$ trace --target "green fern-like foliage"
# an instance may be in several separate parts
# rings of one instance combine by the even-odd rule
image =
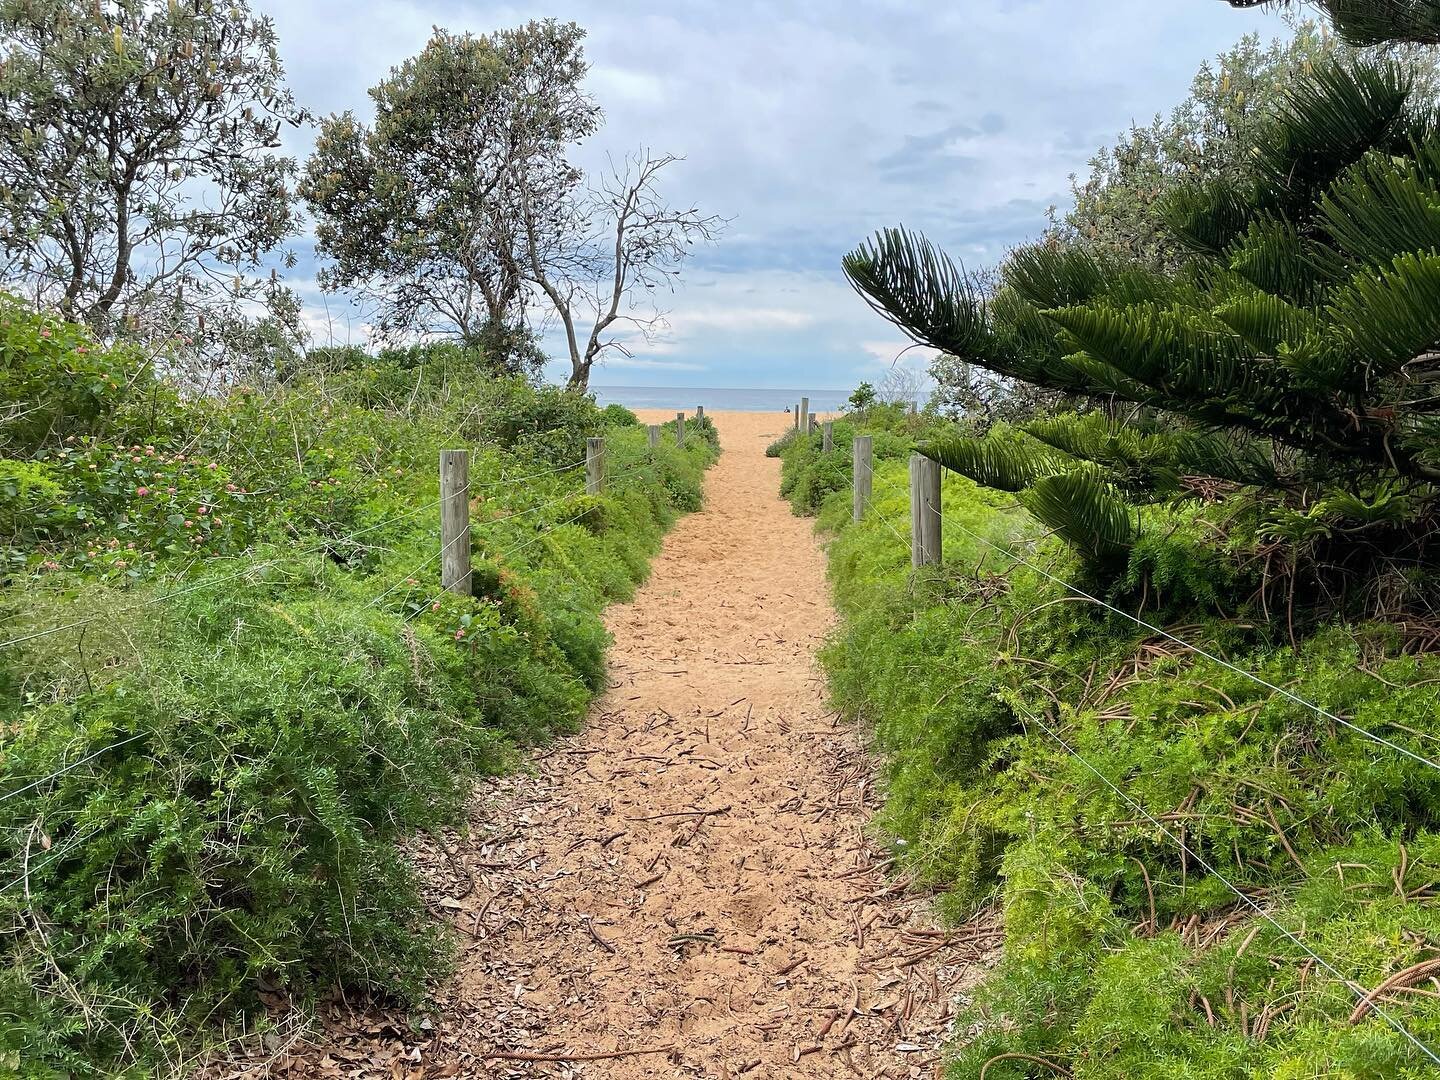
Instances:
[[[1036,442],[999,433],[983,438],[964,437],[952,433],[938,437],[920,445],[920,451],[946,468],[966,476],[983,486],[1010,492],[1021,492],[1042,478],[1063,470],[1065,466],[1058,455]]]
[[[1166,225],[1192,258],[1170,274],[1124,264],[1075,242],[1048,241],[1015,251],[992,290],[982,291],[920,235],[891,229],[847,258],[843,269],[870,303],[915,339],[995,372],[1102,405],[1090,418],[1060,417],[1026,425],[1030,439],[1060,456],[1046,465],[1033,445],[954,442],[928,448],[933,457],[984,484],[1021,493],[1026,506],[1089,557],[1107,560],[1131,533],[1134,506],[1245,489],[1252,521],[1291,522],[1297,557],[1309,552],[1315,564],[1377,571],[1396,560],[1428,565],[1440,557],[1426,539],[1440,526],[1440,449],[1440,125],[1428,103],[1413,100],[1411,75],[1385,59],[1322,63],[1291,80],[1256,145],[1248,178],[1183,186],[1164,202]],[[1314,535],[1323,535],[1332,548],[1318,552]]]
[[[1140,536],[1140,527],[1135,509],[1097,470],[1079,468],[1041,478],[1020,494],[1021,501],[1031,513],[1077,549],[1093,567],[1116,567],[1124,563],[1132,546]]]

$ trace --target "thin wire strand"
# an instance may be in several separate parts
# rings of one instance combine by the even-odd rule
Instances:
[[[148,732],[140,732],[129,737],[96,750],[57,770],[21,788],[0,795],[0,803],[32,790],[51,780],[56,778],[109,751],[124,746],[141,738]]]
[[[1366,1003],[1396,1031],[1439,1066],[1440,1057],[1382,1008],[1377,1000],[1371,1000],[1367,991],[1353,982],[1280,923],[1255,901],[1224,876],[1136,800],[1107,777],[1046,723],[1024,709],[1018,709],[1026,718],[1034,722],[1132,808],[1162,832],[1209,873],[1221,882],[1245,904],[1332,975],[1343,983],[1359,1001]]]
[[[1103,600],[1048,571],[1014,551],[991,541],[956,521],[951,524],[964,534],[1025,566],[1072,593],[1132,622],[1176,644],[1268,689],[1297,704],[1301,705],[1379,745],[1387,747],[1440,773],[1440,763],[1385,738],[1335,714],[1328,710],[1231,662]]]

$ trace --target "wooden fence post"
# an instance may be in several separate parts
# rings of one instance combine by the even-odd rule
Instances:
[[[853,522],[861,522],[866,507],[872,498],[873,480],[873,436],[855,436],[852,448],[853,502]]]
[[[696,423],[702,423],[704,419],[704,405],[700,405],[696,407],[695,414]]]
[[[818,418],[812,414],[809,418],[808,430],[812,434],[818,430],[819,424]]]
[[[807,433],[811,431],[809,405],[809,401],[808,397],[802,397],[799,408],[800,413],[799,426],[802,433]]]
[[[795,407],[793,417],[792,419],[793,423],[792,425],[795,430],[799,431],[800,421],[800,407],[798,402]]]
[[[833,421],[825,421],[822,426],[823,435],[822,438],[822,452],[828,453],[832,452],[834,448],[833,425]]]
[[[464,450],[445,450],[440,452],[441,528],[441,584],[444,589],[463,595],[471,594],[471,560],[468,469],[469,453]]]
[[[678,412],[676,418],[676,439],[677,445],[683,447],[685,439],[684,429],[685,427],[685,412]]]
[[[602,492],[604,483],[604,439],[600,437],[589,437],[586,441],[586,458],[585,462],[586,476],[586,495],[598,495]]]
[[[649,448],[653,450],[657,448],[659,444],[661,431],[661,425],[648,425],[648,442]]]
[[[941,559],[940,468],[936,462],[919,454],[911,454],[910,464],[911,530],[912,567],[917,568],[938,563]]]

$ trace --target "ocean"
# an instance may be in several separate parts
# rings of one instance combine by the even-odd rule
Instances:
[[[668,409],[692,411],[698,404],[713,412],[733,411],[782,412],[788,407],[794,410],[802,396],[808,396],[811,412],[818,413],[839,411],[845,407],[850,392],[838,390],[806,390],[763,388],[648,387],[634,386],[605,386],[591,385],[591,389],[600,405],[616,403],[632,409]]]

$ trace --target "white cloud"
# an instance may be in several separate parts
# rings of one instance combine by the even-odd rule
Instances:
[[[577,151],[577,162],[591,169],[643,146],[686,157],[664,176],[663,193],[674,203],[736,218],[717,246],[701,249],[669,307],[669,328],[653,341],[627,340],[637,362],[676,376],[702,369],[735,385],[850,385],[888,363],[906,343],[854,295],[837,269],[842,255],[876,228],[901,222],[922,230],[968,263],[988,263],[1043,227],[1045,207],[1068,202],[1067,177],[1120,131],[1178,103],[1199,63],[1251,31],[1284,32],[1276,13],[1198,0],[978,0],[951,6],[892,0],[820,5],[791,0],[633,0],[623,5],[592,0],[351,0],[255,0],[276,19],[281,51],[299,100],[322,113],[350,108],[369,118],[368,88],[424,45],[433,25],[481,34],[550,15],[586,26],[591,90],[605,111],[605,127]],[[307,135],[295,131],[289,148],[303,156]],[[322,310],[306,312],[313,326],[331,327]],[[355,320],[335,336],[364,330]]]

